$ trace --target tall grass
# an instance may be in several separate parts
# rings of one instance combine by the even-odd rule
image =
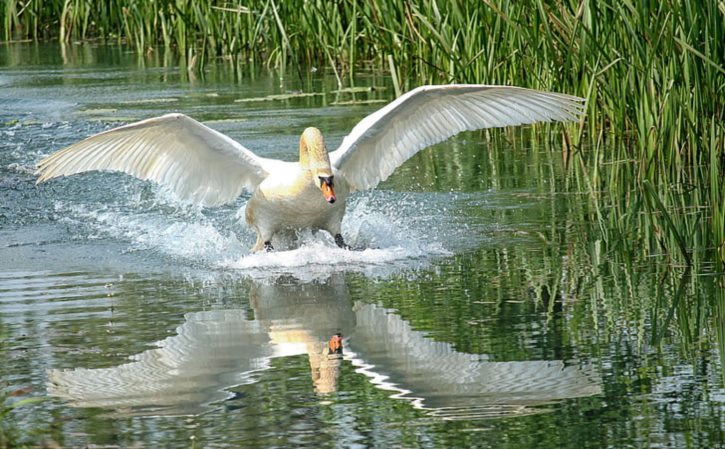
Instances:
[[[314,66],[335,72],[339,84],[352,84],[354,70],[360,67],[390,73],[398,92],[425,83],[463,82],[518,85],[577,94],[587,99],[587,118],[566,133],[573,187],[586,190],[592,199],[591,217],[598,223],[604,244],[613,250],[642,255],[661,254],[670,259],[672,266],[697,264],[708,271],[723,272],[725,251],[725,1],[525,0],[514,2],[439,0],[372,2],[356,0],[254,0],[246,1],[194,0],[124,1],[58,0],[7,0],[0,12],[0,35],[6,40],[56,38],[66,43],[93,38],[126,42],[144,53],[160,45],[199,66],[214,58],[222,58],[242,71],[270,67],[300,72]],[[717,261],[715,266],[703,267],[707,259]]]

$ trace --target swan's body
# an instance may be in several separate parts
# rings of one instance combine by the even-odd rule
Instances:
[[[325,230],[331,233],[339,246],[346,247],[340,232],[348,193],[374,187],[389,176],[396,168],[423,148],[442,141],[462,131],[549,121],[577,120],[582,111],[582,98],[513,87],[476,85],[422,86],[407,93],[364,119],[356,125],[337,150],[328,154],[322,135],[316,128],[307,128],[300,138],[300,161],[294,163],[259,157],[232,139],[182,114],[169,114],[124,126],[95,135],[46,157],[38,165],[38,183],[57,177],[95,170],[121,171],[145,180],[151,180],[170,187],[179,197],[206,206],[214,206],[231,202],[245,190],[253,193],[246,207],[246,221],[257,233],[257,241],[252,250],[270,249],[273,235],[292,230],[302,229]]]
[[[302,229],[324,230],[333,235],[340,246],[344,246],[341,234],[341,225],[345,210],[346,199],[349,194],[349,188],[343,176],[331,168],[328,161],[326,166],[314,169],[304,167],[303,163],[282,163],[261,182],[246,205],[246,221],[257,233],[257,241],[252,250],[256,251],[265,248],[270,248],[272,236],[284,231]],[[315,128],[308,128],[303,134],[300,151],[304,152],[305,141],[316,139],[324,149],[320,132]],[[331,197],[321,193],[321,178],[332,178]]]

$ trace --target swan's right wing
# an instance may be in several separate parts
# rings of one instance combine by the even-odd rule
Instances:
[[[210,128],[183,114],[169,114],[141,121],[100,133],[50,155],[39,162],[37,172],[39,183],[58,177],[89,171],[100,170],[124,172],[143,180],[151,180],[168,187],[182,199],[206,206],[214,206],[233,201],[243,190],[252,191],[267,175],[276,161],[259,157],[232,139]]]

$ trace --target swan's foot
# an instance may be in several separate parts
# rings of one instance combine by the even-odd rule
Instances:
[[[274,250],[273,245],[272,247],[271,241],[265,241],[263,245],[263,248],[265,252],[270,252]]]
[[[343,238],[341,234],[335,234],[334,239],[337,246],[343,249],[350,250],[351,250],[351,247],[345,243]]]

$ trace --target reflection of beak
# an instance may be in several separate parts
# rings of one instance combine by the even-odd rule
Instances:
[[[340,335],[339,333],[332,336],[328,343],[329,346],[330,354],[342,354],[342,342],[341,333]]]
[[[324,197],[327,202],[331,204],[336,201],[336,197],[335,193],[333,189],[332,183],[326,180],[321,181],[321,188]]]

